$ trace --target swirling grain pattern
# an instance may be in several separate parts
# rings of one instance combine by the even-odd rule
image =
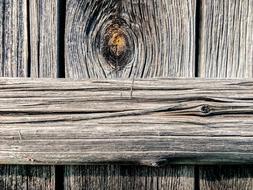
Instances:
[[[195,1],[191,0],[183,0],[181,1],[173,0],[96,0],[92,1],[86,0],[67,0],[66,33],[66,45],[65,49],[66,57],[66,74],[68,78],[129,78],[133,76],[137,78],[156,77],[190,77],[194,76],[195,35]]]

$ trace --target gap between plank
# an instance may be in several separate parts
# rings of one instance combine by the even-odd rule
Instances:
[[[27,62],[28,60],[27,67],[27,77],[30,78],[31,76],[31,38],[30,23],[30,7],[29,0],[27,0],[27,39],[28,39],[27,41],[28,45],[27,43],[28,47],[28,58]]]
[[[57,51],[57,57],[58,55],[57,64],[57,77],[60,78],[65,78],[65,34],[66,14],[66,0],[57,0],[57,7],[58,13],[57,11],[58,19],[57,24],[58,22],[57,31],[57,37],[58,39],[57,44],[58,42]],[[64,185],[64,179],[65,181],[64,172],[64,166],[55,166],[55,190],[62,190],[65,188]]]
[[[65,78],[65,32],[66,14],[66,0],[58,0],[57,4],[58,8],[58,30],[57,28],[58,35],[57,33],[58,41],[58,50],[57,48],[58,61],[57,66],[58,64],[57,73],[57,77],[60,78]]]
[[[65,171],[64,170],[64,166],[55,166],[55,190],[63,190],[64,188],[64,175]]]
[[[195,37],[196,44],[195,51],[195,77],[200,77],[200,59],[200,53],[201,43],[202,21],[202,11],[201,6],[202,8],[202,4],[201,0],[196,0],[196,14]]]
[[[196,166],[195,164],[194,169],[194,189],[196,190],[200,190],[200,186],[199,171],[199,166]]]
[[[200,0],[196,0],[196,19],[195,38],[196,42],[195,47],[196,45],[195,54],[195,77],[200,77],[200,70],[199,72],[200,66],[200,57],[201,39],[201,35],[202,29],[201,31],[202,25],[202,5],[202,1]],[[200,185],[199,170],[199,166],[194,165],[194,189],[196,190],[200,190]]]

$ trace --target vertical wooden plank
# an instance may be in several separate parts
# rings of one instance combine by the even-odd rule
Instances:
[[[1,189],[16,190],[21,190],[26,189],[33,190],[53,190],[55,182],[54,181],[54,171],[53,167],[47,166],[41,167],[43,166],[0,166],[0,185]]]
[[[27,23],[27,2],[24,0],[19,1],[11,0],[2,0],[0,3],[0,25],[1,23],[0,30],[0,61],[1,69],[0,76],[19,77],[23,76],[26,77],[27,75],[28,58]]]
[[[244,0],[240,1],[232,0],[202,0],[201,42],[200,53],[200,67],[199,72],[201,77],[214,78],[249,78],[253,77],[253,13],[252,15],[253,7],[253,0]],[[223,190],[239,190],[243,189],[248,190],[253,189],[253,166],[204,166],[199,169],[200,184],[199,185],[200,189],[210,190],[214,190],[218,189]]]
[[[29,1],[25,0],[15,1],[17,0],[2,0],[0,3],[0,76],[7,77],[25,77],[29,76],[29,49],[37,49],[37,47],[33,46],[29,48],[29,41],[30,33],[33,37],[33,40],[35,40],[32,32],[29,32],[29,25],[32,26],[35,22],[30,22],[30,18],[34,16],[28,12],[30,6]],[[55,190],[55,168],[50,166],[0,166],[0,189],[17,190],[28,189]],[[41,76],[56,76],[55,70],[41,69],[40,74],[33,74],[34,77]],[[47,12],[47,10],[43,10],[43,15],[39,15],[45,19],[50,16],[52,12]],[[49,56],[54,53],[50,52],[53,48],[48,46],[48,52],[41,51],[43,55],[49,54]],[[36,39],[42,44],[45,44],[49,39],[41,37],[40,39]],[[46,67],[46,59],[45,62],[40,62],[37,64],[43,64],[42,68]],[[47,35],[54,31],[47,27]],[[47,23],[52,25],[56,23]]]
[[[194,77],[195,47],[195,0],[127,0],[96,0],[92,1],[86,0],[67,0],[66,33],[66,76],[72,78],[113,78],[117,77],[126,78],[134,76],[139,78],[156,77]]]
[[[0,185],[2,189],[27,189],[27,179],[24,178],[26,171],[24,166],[0,166]]]
[[[152,0],[148,1],[144,0],[96,0],[92,1],[86,0],[67,0],[65,40],[66,77],[83,79],[94,78],[130,78],[134,77],[138,78],[157,77],[192,77],[196,74],[194,72],[195,40],[195,0]],[[163,189],[175,189],[186,190],[194,188],[194,167],[186,167],[176,166],[172,167],[154,168],[135,166],[106,165],[108,166],[69,166],[65,167],[65,190],[92,189],[113,189],[117,190],[124,189],[144,189],[148,190]]]
[[[201,23],[202,27],[200,53],[200,68],[199,72],[202,77],[213,78],[253,78],[253,13],[253,0],[242,0],[238,1],[234,0],[202,0],[202,19]]]
[[[58,30],[57,32],[58,24],[58,15],[57,17],[58,9],[57,0],[29,0],[30,32],[30,45],[31,67],[31,77],[39,77],[56,78],[58,74],[57,70],[58,56],[57,46],[58,44]]]
[[[194,189],[193,186],[193,178],[192,167],[182,166],[173,166],[161,168],[156,168],[140,166],[134,166],[106,165],[108,166],[65,166],[65,177],[67,178],[64,183],[65,189],[72,190],[90,189],[97,190],[101,189],[114,190],[112,189],[118,190],[122,189],[123,190],[162,190],[173,189],[177,190],[179,189],[190,190]]]
[[[233,190],[252,190],[253,188],[253,167],[251,166],[218,166],[214,167],[212,166],[208,166],[206,167],[201,167],[200,171],[201,171],[200,175],[201,179],[200,184],[200,189],[211,190],[228,190],[226,189]]]

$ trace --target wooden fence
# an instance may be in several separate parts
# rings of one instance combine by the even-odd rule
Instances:
[[[193,189],[253,189],[253,167],[245,164],[252,164],[253,84],[253,8],[253,0],[57,0],[1,0],[0,5],[0,72],[0,96],[0,163],[5,165],[0,165],[0,189],[45,189],[49,190],[108,189],[180,189],[184,190]],[[236,164],[243,164],[235,166],[214,164]],[[108,165],[95,165],[104,163]]]

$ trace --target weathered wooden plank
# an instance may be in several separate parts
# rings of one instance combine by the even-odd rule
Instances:
[[[101,189],[130,190],[128,189],[145,190],[150,189],[154,190],[165,189],[177,190],[180,189],[191,190],[192,186],[188,185],[193,183],[193,175],[191,167],[181,166],[182,167],[173,166],[161,168],[141,167],[131,166],[109,165],[110,166],[104,165],[106,166],[66,166],[66,175],[69,175],[69,180],[65,180],[65,188],[70,190],[89,189],[93,190]],[[75,173],[75,175],[72,174]]]
[[[67,0],[66,31],[66,77],[71,78],[127,78],[134,76],[139,78],[154,77],[194,77],[195,35],[195,0],[184,0],[180,1],[174,0],[152,0],[148,1],[144,0],[101,0],[96,0],[92,1],[86,0]]]
[[[58,74],[58,46],[57,48],[58,42],[58,33],[61,33],[63,31],[57,31],[58,27],[58,0],[29,0],[30,35],[30,45],[31,67],[31,77],[43,77],[56,78]]]
[[[253,0],[235,1],[226,0],[222,1],[216,0],[206,0],[202,2],[202,34],[200,51],[201,49],[201,54],[200,76],[210,78],[253,78],[253,45],[252,47],[253,39]],[[220,167],[215,166],[211,167],[201,167],[199,172],[200,176],[200,189],[214,190],[218,189],[223,190],[229,189],[233,190],[240,189],[252,189],[252,174],[253,170],[252,166],[240,167],[224,166]],[[243,129],[238,128],[237,132],[240,134]],[[245,123],[243,117],[240,122]],[[246,141],[245,144],[251,144]],[[250,125],[249,130],[253,127]]]
[[[0,79],[0,123],[2,127],[0,131],[1,137],[0,142],[0,162],[4,163],[43,164],[71,164],[105,162],[116,162],[144,164],[157,166],[165,163],[219,163],[226,162],[241,163],[252,162],[253,140],[253,81],[239,80],[227,80],[161,79],[135,80],[134,87],[131,80],[80,81],[45,79],[30,80],[26,79]]]
[[[27,76],[28,56],[28,44],[27,37],[28,39],[27,24],[27,0],[14,1],[16,0],[2,0],[0,3],[0,67],[1,65],[0,72],[0,76],[17,77]]]
[[[249,190],[253,189],[253,173],[252,166],[214,166],[210,167],[204,166],[206,167],[201,167],[201,171],[200,176],[201,176],[200,185],[200,189],[211,190],[225,190],[229,189],[234,190],[239,190],[243,189],[245,190]]]
[[[53,167],[49,166],[43,166],[45,167],[39,166],[0,166],[0,185],[1,189],[16,190],[21,190],[25,189],[34,190],[32,189],[40,190],[38,189],[45,190],[54,190],[54,183],[55,185],[54,176],[54,171]]]
[[[243,1],[229,0],[206,0],[202,2],[202,17],[201,26],[202,30],[201,34],[200,53],[200,76],[204,77],[213,78],[252,78],[253,76],[253,25],[253,0],[241,0]]]

